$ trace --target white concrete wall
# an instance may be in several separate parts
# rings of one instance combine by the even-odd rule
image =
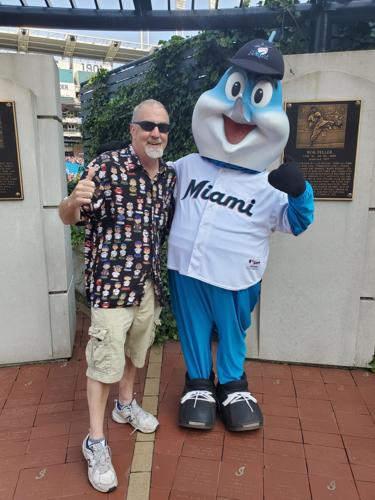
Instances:
[[[0,308],[2,345],[0,351],[0,364],[16,363],[69,357],[72,351],[75,329],[75,311],[73,277],[69,228],[64,227],[58,217],[57,206],[66,193],[62,122],[57,70],[53,58],[48,56],[0,54],[0,100],[15,100],[20,153],[20,164],[23,178],[24,200],[12,201],[0,201],[0,225],[2,233],[0,249]]]
[[[248,349],[249,356],[272,360],[347,366],[366,366],[374,355],[375,337],[375,145],[374,137],[375,115],[375,50],[339,53],[293,55],[286,57],[286,72],[284,80],[284,99],[289,102],[310,101],[362,100],[353,195],[352,201],[316,201],[315,222],[307,232],[297,238],[282,234],[273,235],[269,263],[262,285],[258,335],[260,348],[254,353]]]

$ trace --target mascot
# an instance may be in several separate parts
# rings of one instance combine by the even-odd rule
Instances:
[[[174,164],[177,173],[176,208],[169,238],[168,263],[172,305],[178,328],[187,373],[179,411],[179,426],[198,429],[210,429],[214,426],[217,407],[227,429],[231,431],[247,431],[262,427],[263,417],[256,399],[250,392],[244,368],[246,349],[245,339],[252,312],[259,298],[261,280],[267,264],[270,236],[275,230],[300,235],[313,220],[313,194],[311,186],[304,178],[297,164],[290,161],[269,173],[265,170],[282,155],[289,133],[289,122],[283,109],[281,81],[284,73],[283,57],[271,41],[257,39],[246,43],[230,60],[231,65],[214,88],[202,94],[196,103],[192,120],[193,135],[199,152],[179,159]],[[212,335],[216,330],[218,338],[216,365],[218,382],[216,387],[211,348]]]

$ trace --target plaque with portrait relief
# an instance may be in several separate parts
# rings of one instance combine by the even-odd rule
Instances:
[[[13,101],[0,102],[0,201],[13,200],[23,200],[23,192],[21,171],[19,157],[18,141],[16,120],[15,105]]]
[[[290,135],[285,151],[285,156],[290,156],[298,162],[306,178],[313,186],[315,199],[326,200],[352,200],[360,113],[361,101],[354,101],[304,102],[286,103],[286,111],[290,124]]]

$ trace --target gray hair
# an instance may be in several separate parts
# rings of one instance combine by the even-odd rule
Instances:
[[[137,116],[141,108],[146,105],[157,105],[163,109],[164,109],[168,116],[168,112],[164,105],[160,102],[156,100],[152,99],[146,99],[140,103],[134,108],[131,121],[132,122],[136,121]]]

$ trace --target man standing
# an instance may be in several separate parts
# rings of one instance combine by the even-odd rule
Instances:
[[[87,297],[91,305],[91,323],[86,351],[87,367],[87,394],[90,418],[90,430],[83,442],[82,451],[88,462],[88,477],[93,487],[102,492],[110,492],[117,487],[117,477],[111,462],[111,453],[104,436],[104,414],[111,384],[119,381],[119,395],[112,412],[112,419],[119,423],[130,423],[135,429],[148,433],[154,432],[158,425],[157,419],[139,406],[133,396],[136,369],[144,366],[147,351],[153,341],[155,322],[158,318],[162,301],[162,287],[160,271],[160,249],[162,240],[167,228],[173,200],[175,173],[161,158],[168,141],[169,119],[166,109],[159,101],[147,100],[135,107],[130,127],[131,145],[122,149],[104,152],[91,162],[71,195],[62,201],[58,212],[64,224],[74,224],[80,221],[85,222],[85,273]]]

